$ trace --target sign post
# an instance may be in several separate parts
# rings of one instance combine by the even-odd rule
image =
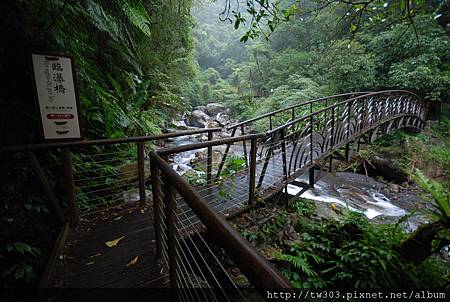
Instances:
[[[32,58],[36,93],[37,97],[43,136],[43,140],[75,140],[83,138],[79,114],[79,110],[78,93],[76,83],[76,76],[73,64],[73,60],[71,57],[40,54],[32,54]]]

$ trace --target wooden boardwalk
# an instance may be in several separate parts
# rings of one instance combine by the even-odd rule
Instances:
[[[53,287],[76,288],[119,288],[142,287],[166,287],[168,280],[166,274],[162,273],[156,261],[152,212],[147,207],[141,208],[136,204],[127,204],[121,207],[110,209],[83,217],[81,225],[71,230],[63,251],[58,260],[56,271],[53,278]],[[107,247],[106,242],[123,237],[114,247]]]

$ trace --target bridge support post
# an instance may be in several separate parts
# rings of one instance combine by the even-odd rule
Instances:
[[[284,129],[281,129],[281,138],[282,144],[281,142],[282,151],[283,167],[284,181],[286,182],[288,177],[286,151],[286,146]],[[285,203],[286,209],[289,205],[289,201],[288,194],[287,185],[285,182],[284,192],[285,191]]]
[[[212,161],[213,153],[212,146],[209,146],[207,149],[207,185],[210,185],[212,180]],[[213,137],[213,133],[212,132],[208,132],[208,141],[212,141]]]
[[[350,150],[350,143],[346,143],[345,148],[345,159],[348,163],[349,160]]]
[[[156,255],[157,259],[162,259],[162,247],[161,224],[161,213],[160,215],[162,204],[162,193],[161,184],[160,171],[157,166],[156,162],[152,160],[150,164],[151,175],[152,189],[153,203],[154,221],[154,225],[156,248]]]
[[[164,179],[164,194],[165,198],[164,202],[166,206],[165,211],[167,231],[168,260],[169,272],[169,277],[171,293],[171,300],[176,301],[177,275],[178,272],[177,267],[178,258],[177,255],[177,249],[178,249],[176,237],[177,213],[176,197],[176,193],[175,189],[168,180]]]
[[[314,188],[315,180],[315,170],[314,166],[309,169],[309,186],[312,188]]]
[[[231,144],[227,144],[227,146],[221,161],[219,165],[218,170],[216,176],[216,178],[220,177],[221,172],[223,168],[227,157],[231,146]],[[234,137],[236,132],[236,129],[238,128],[233,128],[231,135],[231,137]]]
[[[31,165],[32,169],[38,180],[44,192],[47,196],[49,204],[56,217],[61,225],[64,225],[65,221],[64,213],[53,190],[52,189],[38,160],[32,151],[27,151],[26,153]]]
[[[145,205],[146,201],[145,182],[145,173],[144,164],[145,157],[144,153],[145,147],[145,143],[143,142],[138,142],[137,144],[138,156],[138,168],[139,182],[139,186],[140,202],[141,206]]]
[[[69,148],[63,148],[63,159],[65,175],[67,191],[68,201],[68,205],[71,216],[72,222],[76,226],[79,222],[79,213],[78,206],[76,200],[76,194],[75,187],[73,170],[72,153]]]
[[[242,141],[244,154],[245,162],[246,167],[248,167],[248,160],[247,147],[246,140],[244,140]],[[245,130],[244,125],[241,125],[241,135],[244,135]]]
[[[255,203],[255,198],[256,178],[256,166],[257,146],[257,140],[253,138],[252,140],[251,138],[250,160],[250,173],[249,194],[249,204],[251,205]]]

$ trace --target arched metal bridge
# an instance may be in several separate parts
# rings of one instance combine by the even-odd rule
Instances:
[[[412,128],[421,131],[424,127],[427,114],[427,104],[414,93],[399,90],[342,94],[304,102],[236,124],[227,129],[232,132],[227,138],[221,129],[203,129],[143,137],[5,147],[0,152],[25,152],[51,209],[63,226],[41,282],[42,287],[171,287],[181,301],[235,300],[242,296],[236,270],[247,278],[246,286],[258,288],[285,288],[291,286],[278,270],[233,229],[226,219],[255,205],[258,201],[283,191],[291,182],[306,189],[313,186],[322,169],[331,169],[334,154],[342,150],[347,158],[352,145],[358,149],[361,143],[366,144],[395,129]],[[65,196],[57,196],[41,167],[36,155],[52,149],[61,154],[66,190]],[[146,144],[193,135],[205,135],[206,141],[169,148],[155,149],[145,156]],[[191,170],[180,176],[174,168],[177,160],[184,152],[190,159]],[[296,179],[309,172],[309,183],[301,183]],[[60,200],[66,200],[67,209],[61,205]],[[125,144],[132,144],[127,148],[120,148]],[[208,291],[194,291],[200,287]]]
[[[355,93],[332,96],[306,102],[287,108],[275,111],[237,124],[228,128],[232,133],[230,138],[154,151],[153,157],[162,156],[167,157],[171,155],[207,148],[210,162],[206,163],[207,170],[205,184],[196,186],[197,191],[217,212],[230,215],[254,203],[258,199],[264,199],[278,192],[306,172],[310,172],[310,181],[304,187],[313,186],[316,175],[315,170],[319,170],[328,162],[330,168],[333,154],[343,147],[347,159],[351,142],[368,144],[377,138],[395,129],[406,128],[413,128],[420,131],[425,126],[426,104],[416,95],[408,91],[392,91]],[[228,172],[223,175],[224,168],[230,160],[230,149],[234,149],[232,157],[240,156],[246,163],[239,171],[234,171],[231,178]],[[214,149],[225,149],[217,166],[212,162]],[[194,162],[194,167],[203,165]],[[241,132],[236,136],[237,128]]]

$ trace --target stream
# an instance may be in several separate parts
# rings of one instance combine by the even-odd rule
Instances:
[[[414,210],[420,205],[423,205],[423,201],[418,197],[419,192],[418,188],[409,185],[402,186],[384,181],[382,182],[377,180],[372,177],[356,173],[344,172],[330,173],[326,172],[322,178],[316,182],[314,188],[308,190],[301,195],[302,198],[328,204],[334,204],[344,208],[362,213],[369,219],[378,223],[395,223],[403,216],[408,214]],[[404,228],[408,233],[416,230],[418,226],[426,221],[422,216],[413,216],[404,223]],[[300,187],[293,185],[288,185],[288,194],[295,195],[302,190]],[[306,174],[296,180],[307,183],[308,176]]]
[[[175,154],[172,160],[172,168],[178,172],[181,175],[192,169],[191,162],[198,156],[196,155],[198,152],[202,152],[206,150],[206,148],[201,148],[203,149],[198,149],[190,151],[183,152]],[[175,137],[167,141],[166,147],[173,147],[196,143],[204,141],[205,139],[204,135],[200,134],[201,135],[196,135]],[[197,128],[191,128],[194,129],[199,129]]]

